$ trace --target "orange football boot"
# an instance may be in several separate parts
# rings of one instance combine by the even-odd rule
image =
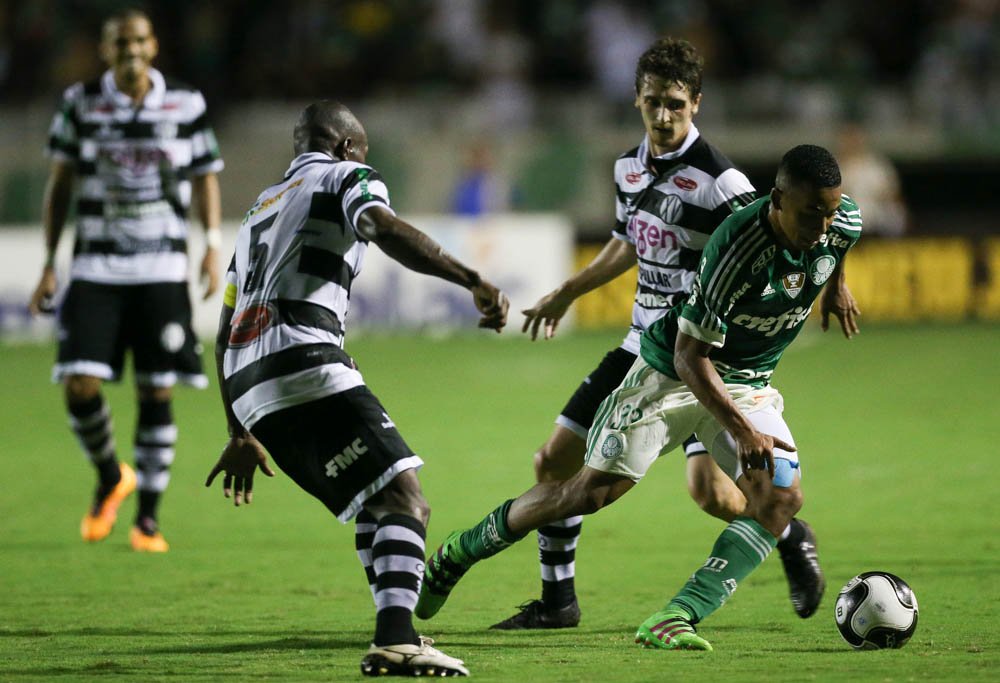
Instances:
[[[158,531],[152,535],[148,535],[137,526],[132,526],[130,533],[130,543],[133,550],[137,552],[164,553],[169,550],[169,546],[162,534]]]
[[[94,542],[102,540],[108,536],[115,523],[120,505],[136,489],[136,476],[134,470],[128,465],[123,462],[119,464],[121,476],[120,481],[100,503],[90,509],[81,522],[80,530],[83,541]]]

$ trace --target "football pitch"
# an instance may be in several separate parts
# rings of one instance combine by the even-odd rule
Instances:
[[[803,464],[806,504],[801,514],[816,530],[829,587],[818,614],[804,621],[794,615],[776,552],[699,630],[716,647],[713,653],[645,651],[631,641],[637,625],[666,602],[706,557],[723,524],[699,512],[685,491],[681,454],[664,455],[639,486],[619,502],[585,521],[576,563],[583,622],[573,630],[511,633],[486,630],[540,592],[534,536],[472,570],[434,621],[417,623],[445,652],[464,659],[478,681],[963,681],[1000,679],[1000,503],[998,499],[1000,325],[867,327],[851,342],[811,321],[775,373]],[[85,546],[77,533],[94,478],[69,431],[58,388],[48,383],[52,346],[0,346],[5,398],[0,420],[4,446],[0,511],[0,681],[355,680],[374,625],[371,598],[353,548],[353,526],[343,526],[284,476],[257,478],[253,505],[238,509],[202,484],[225,439],[224,420],[216,391],[179,390],[174,409],[180,433],[172,482],[162,506],[161,523],[172,548],[165,556],[136,555],[126,541],[135,500],[127,500],[114,533],[102,543]],[[516,316],[505,335],[467,334],[452,337],[363,335],[348,339],[348,349],[409,443],[427,462],[420,475],[433,511],[427,539],[429,552],[454,528],[468,525],[533,483],[531,455],[550,432],[553,419],[583,375],[620,339],[620,331],[576,334],[534,345],[518,333]],[[913,640],[901,651],[855,652],[841,640],[832,617],[837,590],[853,575],[875,568],[898,574],[911,585],[919,601],[920,622]],[[108,386],[121,458],[131,462],[132,387],[126,383]]]

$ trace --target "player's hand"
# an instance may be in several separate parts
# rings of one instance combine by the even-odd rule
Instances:
[[[750,481],[754,481],[759,472],[765,474],[768,479],[772,479],[775,471],[774,455],[773,451],[776,447],[789,452],[797,451],[795,447],[777,437],[754,431],[737,439],[738,452],[744,473]]]
[[[207,300],[218,290],[220,279],[218,249],[209,246],[206,250],[200,265],[200,280],[204,287],[203,300]]]
[[[544,323],[544,338],[549,339],[555,336],[556,330],[561,319],[566,313],[573,299],[563,294],[561,289],[557,289],[542,297],[533,307],[522,310],[525,320],[521,331],[526,333],[530,330],[532,342],[537,339],[540,326]]]
[[[858,318],[860,312],[856,302],[845,282],[841,282],[838,286],[828,286],[823,290],[820,301],[821,327],[824,332],[829,329],[829,315],[834,315],[839,321],[844,335],[848,339],[859,332]]]
[[[54,268],[50,266],[46,266],[43,271],[39,282],[31,296],[29,304],[29,309],[32,315],[47,314],[54,312],[54,306],[53,302],[57,287],[57,280]]]
[[[490,282],[482,281],[471,290],[476,308],[482,314],[477,327],[496,330],[499,334],[506,323],[509,306],[508,297]]]
[[[223,493],[226,498],[233,496],[235,507],[243,503],[250,504],[252,500],[253,478],[258,466],[265,476],[273,477],[274,473],[268,465],[266,452],[262,445],[249,433],[244,436],[234,436],[227,442],[219,459],[208,475],[205,485],[209,488],[219,472],[225,472],[223,483]]]

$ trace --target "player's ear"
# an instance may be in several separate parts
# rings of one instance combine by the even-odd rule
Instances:
[[[781,190],[776,187],[773,187],[770,193],[770,199],[771,203],[776,209],[781,210],[781,199],[783,194]]]
[[[354,142],[351,137],[346,137],[338,143],[334,149],[334,156],[341,161],[349,160],[352,151],[354,146]]]

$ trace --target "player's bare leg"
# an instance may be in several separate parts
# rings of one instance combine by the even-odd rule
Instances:
[[[568,516],[591,514],[617,500],[635,485],[634,480],[588,467],[584,467],[568,481],[539,483],[516,499],[506,501],[470,529],[452,533],[428,560],[418,604],[414,612],[419,618],[429,619],[438,612],[461,577],[477,562],[496,554],[521,539],[532,530]]]

